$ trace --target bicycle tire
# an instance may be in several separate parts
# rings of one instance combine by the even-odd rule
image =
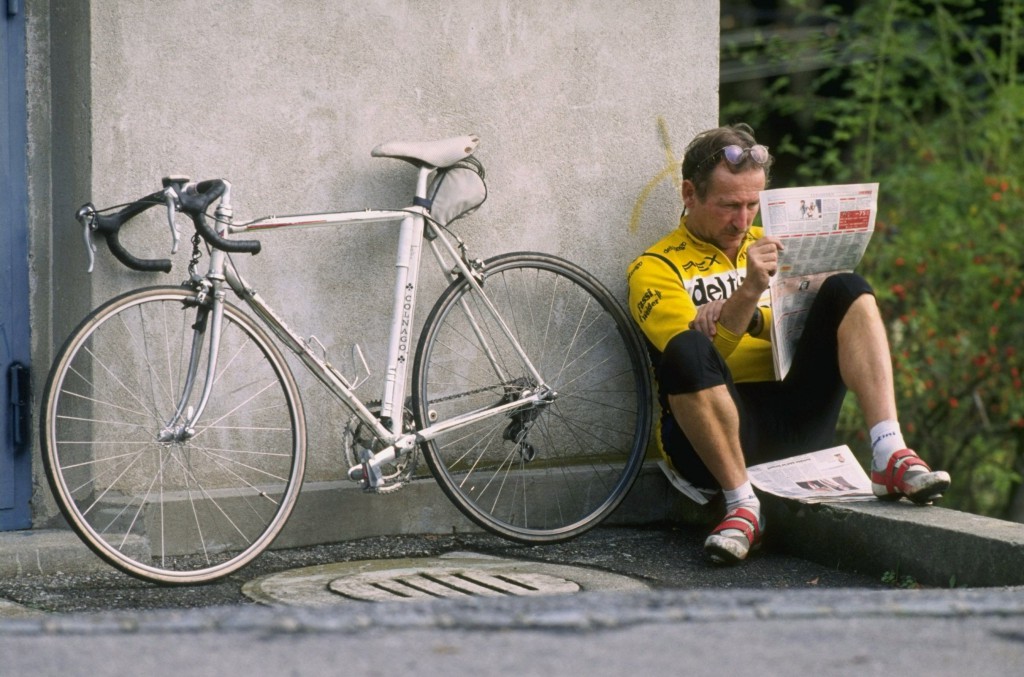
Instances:
[[[205,338],[210,322],[199,321],[195,291],[181,287],[152,287],[126,293],[102,305],[85,318],[59,351],[44,390],[41,435],[45,473],[64,517],[79,536],[99,557],[132,576],[163,584],[194,584],[212,581],[238,570],[268,547],[284,525],[296,501],[304,473],[306,432],[301,400],[294,378],[278,349],[256,323],[237,308],[225,302],[214,391],[192,437],[160,441],[160,434],[178,407],[194,332]],[[195,406],[202,391],[208,354],[204,347],[189,406]]]
[[[608,291],[588,272],[555,256],[527,252],[501,255],[486,261],[482,273],[484,290],[549,387],[558,394],[554,401],[531,410],[493,416],[422,443],[425,459],[447,497],[472,521],[495,534],[523,543],[553,543],[573,538],[596,526],[622,502],[641,469],[650,432],[651,385],[646,353],[631,321]],[[414,413],[420,430],[465,413],[511,401],[537,386],[468,281],[456,280],[444,291],[428,316],[418,344],[413,373]],[[492,347],[493,360],[482,351],[481,335]],[[470,309],[481,331],[473,332],[466,309]],[[502,366],[499,376],[491,363]]]

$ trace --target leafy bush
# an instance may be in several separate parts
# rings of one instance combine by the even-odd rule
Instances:
[[[722,107],[723,122],[750,120],[763,139],[781,126],[786,131],[770,141],[783,166],[788,158],[800,183],[875,182],[881,183],[877,231],[860,270],[872,283],[890,327],[900,419],[909,442],[934,466],[949,470],[955,479],[945,505],[970,511],[1024,520],[1024,492],[1020,491],[1024,454],[1024,344],[1024,272],[1021,249],[1024,226],[1024,80],[1021,76],[1024,4],[1014,0],[979,3],[957,0],[867,0],[849,16],[832,7],[812,11],[796,1],[801,26],[812,29],[809,40],[764,40],[746,58],[792,60],[815,54],[834,66],[821,70],[807,87],[796,87],[792,78],[783,75],[765,83],[764,95],[751,102],[735,101]],[[846,407],[840,435],[867,458],[864,425],[853,406]]]

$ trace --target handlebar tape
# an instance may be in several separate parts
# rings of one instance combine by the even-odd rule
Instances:
[[[132,269],[145,272],[170,272],[172,268],[172,262],[168,259],[141,259],[131,254],[119,241],[119,230],[124,223],[152,207],[164,204],[163,192],[156,192],[142,198],[111,215],[96,215],[95,220],[96,231],[103,236],[112,254],[123,264]]]
[[[158,191],[139,199],[111,215],[95,215],[95,230],[104,237],[110,251],[121,263],[131,269],[146,272],[171,272],[172,262],[168,259],[141,259],[132,254],[119,242],[119,230],[128,221],[150,208],[167,204],[163,191]],[[225,185],[222,180],[207,180],[196,184],[195,192],[187,191],[178,194],[182,211],[189,215],[199,234],[213,247],[228,252],[258,254],[261,250],[261,243],[256,240],[232,240],[221,237],[207,222],[204,214],[207,208],[224,193]]]
[[[182,210],[189,215],[200,235],[212,246],[225,252],[258,254],[261,250],[261,242],[256,240],[230,240],[222,237],[206,222],[205,212],[210,205],[224,193],[225,185],[222,180],[205,180],[195,185],[195,192],[187,191],[180,194],[179,198]]]
[[[132,269],[144,272],[160,272],[169,273],[172,269],[172,262],[168,259],[141,259],[136,257],[126,250],[123,245],[119,242],[117,230],[106,234],[106,240],[108,248],[117,259],[126,266]]]

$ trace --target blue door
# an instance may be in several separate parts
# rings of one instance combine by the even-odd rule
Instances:
[[[0,410],[0,530],[24,529],[31,527],[31,435],[29,357],[28,234],[27,181],[27,136],[25,23],[21,0],[0,0],[3,26],[0,30],[0,49],[2,84],[0,91]]]

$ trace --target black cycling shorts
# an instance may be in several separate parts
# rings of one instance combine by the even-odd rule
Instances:
[[[753,465],[833,446],[836,426],[846,391],[839,372],[837,341],[838,327],[850,306],[860,295],[874,293],[869,284],[856,273],[844,273],[829,277],[822,285],[809,312],[804,330],[797,344],[791,369],[783,381],[734,383],[727,365],[707,336],[689,329],[670,340],[656,367],[662,413],[660,432],[662,445],[677,470],[692,483],[700,487],[715,488],[719,486],[675,421],[668,406],[667,395],[690,393],[720,385],[727,385],[739,410],[741,441],[747,465]]]

